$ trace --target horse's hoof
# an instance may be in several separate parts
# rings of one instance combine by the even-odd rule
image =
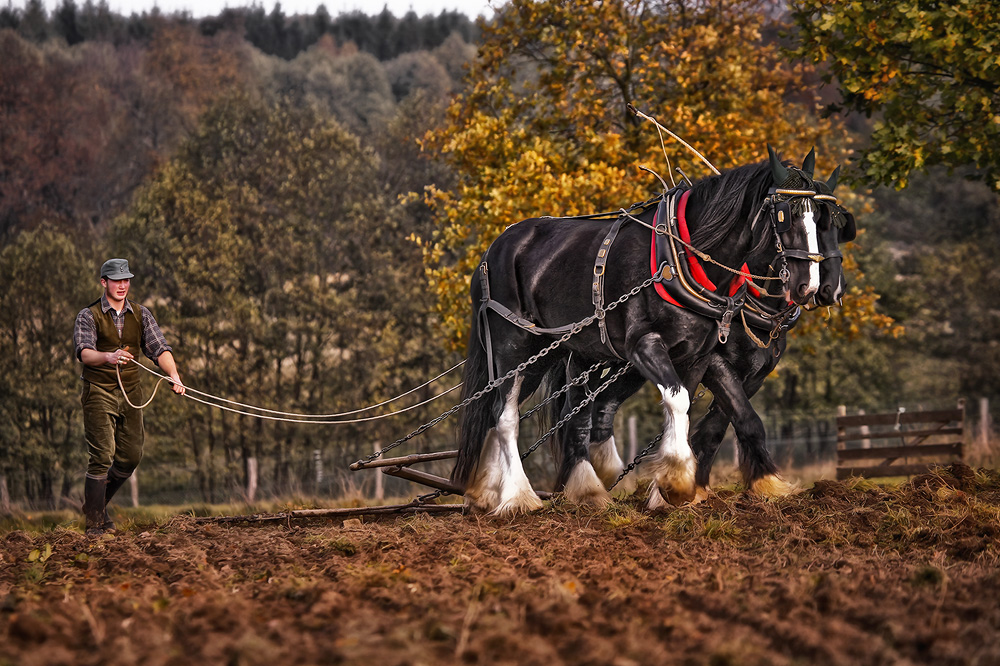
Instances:
[[[507,517],[534,512],[543,508],[543,503],[534,492],[517,495],[502,502],[496,508],[489,512],[490,516]]]
[[[638,480],[634,474],[628,474],[613,488],[611,492],[614,497],[623,497],[633,495],[638,488]]]
[[[601,493],[595,493],[575,499],[569,499],[579,505],[601,510],[606,508],[612,503],[612,497],[610,493],[605,490]]]
[[[490,514],[498,508],[501,503],[501,494],[492,488],[485,488],[482,486],[470,485],[466,490],[464,496],[465,513],[476,515]]]
[[[674,507],[678,507],[685,503],[690,502],[695,498],[696,490],[693,471],[689,474],[660,475],[658,479],[650,484],[649,498],[647,504],[647,508],[652,511],[668,509]]]
[[[695,496],[695,491],[694,487],[687,489],[679,489],[675,487],[663,488],[654,483],[650,485],[649,497],[647,503],[647,508],[650,512],[665,511],[671,510],[693,500]]]
[[[784,497],[798,492],[800,489],[797,485],[784,480],[779,476],[774,474],[770,474],[753,481],[749,486],[748,492],[751,496],[765,498],[771,498]]]
[[[710,497],[711,493],[710,489],[705,486],[697,485],[695,491],[694,497],[691,501],[692,504],[697,504],[706,500]]]
[[[650,484],[648,500],[645,508],[651,513],[670,511],[674,508],[664,497],[659,487],[655,483]]]
[[[575,504],[590,506],[597,508],[605,508],[611,501],[611,495],[602,483],[590,462],[581,460],[574,468],[564,487],[563,494],[567,501]]]
[[[495,508],[484,505],[466,498],[463,513],[470,515],[487,515],[496,509]]]
[[[696,496],[696,491],[694,487],[687,489],[679,489],[675,487],[672,487],[666,491],[666,500],[675,507],[678,507],[687,502],[693,502]]]

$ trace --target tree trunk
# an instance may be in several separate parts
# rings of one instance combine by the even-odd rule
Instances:
[[[8,516],[13,514],[8,487],[6,474],[0,474],[0,515]]]

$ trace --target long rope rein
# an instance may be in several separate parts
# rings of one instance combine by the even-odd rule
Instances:
[[[714,259],[709,255],[670,231],[671,230],[662,227],[658,228],[634,216],[623,208],[619,210],[619,215],[627,218],[653,231],[658,234],[662,234],[667,236],[683,245],[693,253],[700,259],[715,265],[729,272],[743,277],[751,281],[756,280],[780,280],[780,277],[761,276],[738,269],[730,267]],[[754,286],[763,291],[763,288],[754,283]]]
[[[185,397],[205,405],[238,414],[269,420],[297,423],[324,424],[346,424],[367,422],[387,418],[419,408],[452,392],[461,387],[460,383],[426,400],[386,414],[352,419],[333,419],[337,417],[353,415],[392,403],[425,387],[463,365],[466,361],[462,361],[434,378],[396,397],[371,406],[334,414],[305,414],[272,410],[215,396],[185,385]],[[157,372],[134,360],[135,364],[150,374],[159,378],[149,399],[141,405],[136,405],[131,402],[123,386],[119,367],[115,366],[118,382],[129,405],[137,409],[143,409],[151,403],[160,384],[164,381],[174,384],[173,379]],[[220,403],[225,403],[245,409],[237,409]]]
[[[165,380],[173,384],[173,379],[163,375],[159,375],[160,379],[156,383],[149,399],[141,405],[136,405],[132,403],[124,386],[122,381],[120,369],[121,362],[115,364],[117,378],[118,384],[126,401],[132,408],[141,410],[148,406],[152,402],[161,383]],[[145,369],[146,368],[136,361],[135,364]]]

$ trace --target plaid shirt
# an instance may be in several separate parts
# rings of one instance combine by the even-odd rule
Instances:
[[[172,351],[156,321],[150,312],[146,307],[139,305],[142,323],[141,346],[143,354],[155,362],[164,351]],[[93,314],[89,307],[81,310],[76,319],[74,330],[74,343],[78,361],[83,349],[97,349],[97,329]],[[127,299],[125,306],[120,313],[113,310],[105,295],[102,295],[100,305],[102,312],[107,313],[110,309],[112,317],[120,336],[124,327],[125,313],[134,311],[131,304]]]

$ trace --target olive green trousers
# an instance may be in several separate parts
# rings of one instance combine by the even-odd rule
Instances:
[[[105,479],[113,463],[117,474],[125,478],[131,475],[141,459],[144,439],[144,431],[142,411],[129,406],[120,387],[109,391],[85,380],[81,398],[84,417],[85,435],[89,450],[87,477]],[[143,400],[141,387],[136,386],[128,396],[133,404],[141,404]]]

